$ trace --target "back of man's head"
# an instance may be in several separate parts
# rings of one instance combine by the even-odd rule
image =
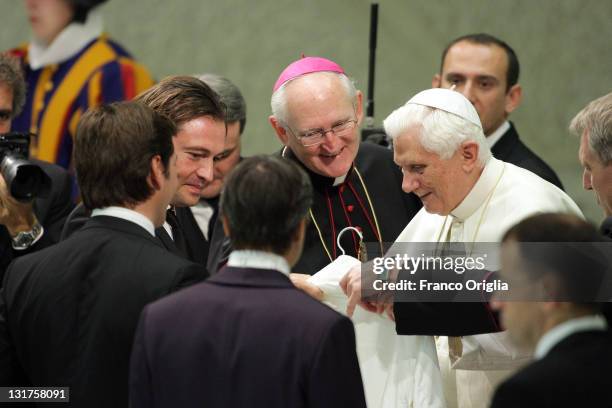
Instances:
[[[12,98],[12,106],[9,119],[18,115],[21,111],[25,102],[26,90],[26,85],[20,65],[19,60],[7,54],[0,53],[0,87],[6,87],[11,94]]]
[[[215,92],[226,107],[226,122],[229,124],[235,122],[240,122],[240,134],[243,133],[246,123],[246,102],[241,92],[237,86],[228,79],[219,75],[207,73],[196,76]]]
[[[78,125],[74,148],[74,157],[77,176],[83,202],[86,208],[91,209],[113,206],[132,207],[147,200],[153,193],[153,188],[149,183],[153,157],[159,156],[167,174],[170,157],[173,153],[172,138],[176,132],[176,128],[172,122],[147,106],[137,102],[119,102],[92,108],[83,115]]]
[[[442,74],[446,56],[449,50],[456,44],[462,42],[468,42],[474,44],[489,46],[496,46],[502,48],[506,53],[508,65],[507,67],[506,84],[506,91],[519,82],[520,67],[518,58],[515,52],[507,43],[492,35],[485,33],[476,33],[472,34],[464,35],[453,40],[446,46],[442,53],[439,73]]]
[[[231,241],[235,249],[247,249],[264,250],[284,256],[296,239],[296,234],[312,203],[312,188],[308,177],[304,171],[291,161],[274,156],[254,156],[243,161],[234,169],[227,179],[221,197],[220,206],[221,214],[226,220]]]
[[[143,103],[173,121],[176,126],[180,128],[183,124],[199,117],[208,116],[216,120],[225,121],[225,106],[220,100],[218,95],[207,85],[199,79],[189,76],[173,76],[165,78],[161,81],[136,97],[136,100]]]
[[[605,254],[610,243],[606,242],[594,226],[574,215],[555,213],[544,213],[529,217],[512,227],[505,233],[502,242],[517,242],[520,246],[520,257],[524,263],[528,281],[533,282],[547,278],[549,293],[545,293],[545,298],[538,300],[559,301],[570,301],[588,310],[597,311],[599,307],[596,298],[601,296],[602,282],[608,282],[607,276],[610,272],[609,258]]]
[[[573,118],[570,124],[570,131],[580,138],[586,130],[588,133],[588,143],[590,148],[597,156],[600,161],[603,165],[612,165],[612,92],[592,101]]]

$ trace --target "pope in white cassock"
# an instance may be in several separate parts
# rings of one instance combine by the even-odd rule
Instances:
[[[480,242],[499,242],[506,230],[523,219],[538,212],[560,212],[582,215],[575,203],[560,189],[527,170],[494,158],[486,142],[477,112],[468,100],[460,93],[446,89],[429,89],[418,94],[388,116],[384,123],[385,131],[393,139],[394,160],[403,170],[403,191],[416,193],[423,202],[423,207],[401,233],[396,242],[464,242],[468,245]],[[448,407],[488,407],[495,386],[529,358],[518,353],[507,340],[504,332],[490,333],[500,330],[486,303],[438,303],[396,302],[393,308],[397,334],[409,335],[462,336],[458,337],[437,337],[436,342]],[[340,285],[349,298],[347,312],[350,316],[357,304],[371,311],[381,307],[361,299],[361,272],[359,267],[354,267],[342,278]]]

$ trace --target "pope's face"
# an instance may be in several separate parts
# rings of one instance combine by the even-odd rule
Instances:
[[[57,36],[71,21],[73,17],[73,10],[68,0],[25,0],[25,4],[30,24],[34,35],[37,39],[45,44],[50,44]]]
[[[462,41],[453,45],[448,51],[444,60],[441,74],[434,76],[433,87],[451,88],[454,84],[456,90],[461,93],[473,104],[479,115],[485,135],[489,135],[497,129],[506,119],[509,113],[515,109],[520,102],[520,87],[516,85],[507,91],[507,75],[508,59],[505,51],[497,45],[489,45],[477,44],[466,41]]]
[[[440,156],[423,148],[419,139],[420,128],[415,126],[409,129],[394,140],[394,161],[401,168],[403,175],[402,189],[407,193],[415,193],[421,200],[427,212],[434,214],[447,215],[463,200],[471,188],[462,167],[463,161],[461,157],[460,149],[450,158],[446,160],[441,159]]]
[[[201,196],[207,199],[216,197],[220,194],[226,175],[239,163],[241,147],[240,138],[240,122],[227,123],[227,134],[224,149],[221,153],[214,157],[213,176],[213,180],[207,183],[202,191]]]
[[[581,142],[579,152],[579,159],[583,167],[583,187],[587,190],[592,190],[595,194],[598,204],[603,209],[605,216],[612,216],[612,164],[604,165],[599,158],[588,145],[588,131],[585,131],[581,137]]]
[[[207,115],[191,120],[179,126],[178,133],[173,139],[174,147],[177,157],[176,165],[179,185],[171,204],[177,206],[192,206],[198,203],[205,184],[213,181],[213,158],[222,152],[224,148],[226,129],[224,121],[215,120]]]
[[[351,101],[345,89],[337,76],[318,73],[306,75],[288,84],[286,90],[286,103],[288,122],[275,127],[277,134],[283,143],[288,146],[301,162],[312,171],[323,176],[335,178],[345,175],[349,170],[357,154],[360,142],[359,133],[359,126],[362,116],[362,104],[361,93],[357,95],[356,101]],[[300,136],[312,131],[329,129],[352,120],[357,121],[357,125],[347,134],[340,136],[328,131],[320,144],[313,146],[307,147],[299,140]]]

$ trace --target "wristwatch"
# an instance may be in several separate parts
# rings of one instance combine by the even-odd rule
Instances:
[[[35,243],[43,234],[44,230],[41,224],[37,222],[35,222],[31,230],[27,231],[22,231],[18,233],[12,239],[12,245],[13,249],[18,250],[23,250],[27,249]]]

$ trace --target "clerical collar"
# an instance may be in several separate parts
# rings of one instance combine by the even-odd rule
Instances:
[[[285,258],[276,254],[268,252],[256,250],[235,250],[230,253],[228,260],[227,265],[231,267],[275,270],[280,272],[287,276],[290,274],[290,268]]]
[[[607,330],[608,326],[605,318],[600,315],[593,315],[579,318],[571,319],[556,326],[543,335],[540,339],[536,347],[534,355],[535,359],[541,359],[547,354],[558,344],[566,338],[575,333],[586,331],[601,330]]]
[[[491,148],[492,148],[510,128],[510,123],[506,120],[492,133],[488,136],[486,138],[487,143],[490,149]]]
[[[46,45],[35,39],[30,43],[28,51],[28,58],[29,64],[32,70],[36,70],[49,65],[62,63],[75,55],[80,51],[88,44],[101,35],[103,31],[103,25],[102,14],[98,7],[90,10],[84,23],[73,22],[64,28],[51,44]]]
[[[286,145],[281,152],[281,156],[292,160],[298,164],[306,171],[310,178],[314,188],[316,189],[320,187],[335,187],[344,183],[353,170],[354,163],[349,170],[345,175],[335,178],[324,176],[314,172],[305,166],[289,148]]]
[[[486,202],[489,195],[494,189],[504,169],[505,163],[492,157],[491,157],[486,164],[480,176],[470,191],[461,203],[455,209],[451,211],[451,215],[458,220],[464,221],[474,214],[478,208]]]
[[[153,222],[149,218],[142,214],[136,211],[127,208],[115,206],[109,206],[111,207],[98,208],[93,210],[91,214],[92,217],[99,216],[109,216],[118,218],[129,221],[138,225],[143,228],[149,233],[153,236],[155,236],[155,230]]]

